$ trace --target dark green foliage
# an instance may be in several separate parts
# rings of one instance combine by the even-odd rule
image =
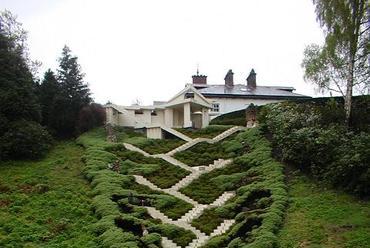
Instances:
[[[237,196],[230,200],[223,206],[215,209],[216,214],[223,218],[235,218],[236,223],[228,233],[218,237],[212,238],[204,247],[234,247],[276,247],[276,233],[282,223],[284,213],[287,203],[287,194],[284,183],[283,168],[281,164],[274,161],[271,156],[271,149],[267,140],[262,137],[259,129],[252,129],[238,135],[237,138],[241,138],[247,142],[250,147],[250,152],[238,157],[235,161],[239,166],[244,167],[246,172],[253,181],[245,181],[237,190]]]
[[[222,223],[224,219],[217,214],[215,210],[215,208],[211,208],[203,211],[203,212],[200,217],[192,221],[191,225],[195,227],[205,233],[209,235],[210,234]]]
[[[57,76],[60,92],[54,99],[54,113],[58,113],[53,116],[48,125],[51,129],[55,130],[57,135],[63,137],[74,136],[77,132],[76,128],[80,110],[91,102],[90,93],[88,86],[83,80],[84,75],[81,71],[80,66],[77,61],[77,57],[72,55],[70,49],[66,46],[62,49],[62,54],[59,60],[59,67]]]
[[[52,116],[55,114],[54,109],[55,102],[54,102],[57,95],[61,93],[60,90],[59,84],[54,73],[54,72],[49,69],[44,73],[44,78],[41,84],[39,85],[38,90],[38,94],[41,107],[42,119],[42,123],[43,125],[47,125],[51,122],[54,117]]]
[[[213,163],[215,159],[223,158],[227,158],[228,154],[224,152],[224,150],[220,144],[214,143],[216,144],[212,144],[205,142],[201,142],[188,149],[187,150],[176,153],[174,156],[176,159],[181,161],[190,166],[208,166],[208,165]]]
[[[193,129],[187,128],[189,129],[179,128],[175,130],[179,131],[189,137],[194,139],[195,138],[201,137],[204,138],[212,138],[220,134],[228,129],[232,127],[233,126],[221,125],[210,125],[206,127],[201,129]]]
[[[149,228],[149,231],[159,233],[164,236],[172,240],[178,245],[182,247],[184,247],[188,244],[194,239],[197,237],[190,231],[186,230],[185,230],[175,225],[167,224],[158,224],[160,225],[156,225]]]
[[[105,110],[102,105],[95,103],[90,103],[90,104],[83,107],[80,111],[78,117],[77,125],[77,129],[78,133],[82,133],[92,129],[96,127],[103,126],[105,121],[106,115]]]
[[[231,125],[246,126],[246,113],[245,109],[241,110],[240,110],[221,115],[211,120],[210,124],[215,125]]]
[[[11,122],[11,123],[7,132],[5,132],[1,138],[0,148],[1,158],[22,159],[28,159],[26,158],[34,159],[39,158],[45,155],[51,146],[52,141],[51,137],[45,129],[37,123],[30,121],[21,120],[19,121]]]
[[[297,166],[304,171],[308,172],[317,178],[331,183],[335,186],[340,187],[348,191],[364,196],[369,195],[369,155],[370,146],[369,139],[369,134],[364,132],[359,132],[363,127],[367,132],[367,128],[364,124],[365,118],[361,118],[363,124],[356,126],[356,133],[347,130],[345,126],[338,124],[337,118],[343,115],[343,111],[335,101],[332,100],[322,103],[305,102],[301,103],[282,103],[265,106],[259,116],[260,122],[265,132],[271,134],[276,153],[282,160]],[[367,97],[362,97],[360,106],[364,106],[363,99],[370,99]],[[369,110],[361,110],[361,112],[365,112]]]
[[[41,120],[41,110],[36,93],[36,86],[26,57],[24,53],[26,48],[24,44],[26,38],[24,34],[24,31],[12,16],[10,12],[3,12],[0,17],[2,24],[0,28],[7,27],[9,30],[0,29],[0,121],[0,159],[17,158],[39,158],[47,152],[50,146],[50,137],[47,132],[38,124]],[[19,29],[20,34],[14,34],[10,32]],[[22,39],[21,44],[19,39]]]
[[[140,153],[132,151],[126,150],[124,147],[120,146],[113,150],[109,150],[118,156],[123,162],[121,168],[121,173],[126,174],[136,174],[145,176],[149,180],[158,186],[162,188],[168,188],[175,184],[184,177],[190,173],[190,172],[171,164],[164,160],[157,158],[152,158],[146,157]]]
[[[214,170],[208,173],[202,175],[198,178],[194,180],[187,186],[181,189],[180,191],[198,202],[202,204],[210,204],[220,196],[224,191],[229,190],[234,190],[238,188],[239,184],[244,178],[244,174],[240,174],[240,172],[247,170],[247,167],[236,165],[238,164],[232,164],[223,168]],[[234,178],[230,180],[230,177],[236,177],[236,179]],[[222,180],[227,176],[227,180]]]

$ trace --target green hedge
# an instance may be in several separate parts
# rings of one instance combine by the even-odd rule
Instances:
[[[368,196],[370,193],[370,134],[368,129],[370,125],[369,114],[370,116],[370,98],[366,96],[355,98],[354,103],[352,121],[356,121],[349,130],[344,125],[344,116],[343,107],[339,99],[332,99],[316,100],[297,102],[287,102],[268,105],[264,106],[260,112],[258,117],[261,127],[267,135],[271,136],[276,155],[282,160],[293,165],[297,166],[302,170],[309,173],[318,179],[329,183],[336,187],[340,187],[349,192],[362,196]],[[360,110],[357,106],[366,107]],[[365,116],[359,115],[359,113],[365,114]]]

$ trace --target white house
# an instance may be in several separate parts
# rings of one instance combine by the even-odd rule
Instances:
[[[210,118],[209,117],[209,112],[211,105],[209,101],[201,94],[196,89],[192,84],[188,84],[185,88],[173,97],[168,102],[154,102],[153,105],[147,106],[134,105],[130,106],[120,106],[113,104],[108,104],[105,106],[106,110],[106,122],[113,125],[125,126],[137,128],[146,128],[148,137],[155,138],[162,138],[162,130],[173,133],[177,131],[171,129],[173,128],[191,128],[202,128],[208,126]],[[177,136],[181,134],[176,133]]]
[[[154,138],[162,138],[162,130],[167,129],[168,133],[175,130],[170,129],[175,127],[194,128],[199,128],[206,127],[211,119],[219,115],[247,108],[252,103],[255,105],[263,105],[269,103],[300,98],[308,98],[308,96],[293,93],[294,88],[290,87],[268,86],[257,86],[256,77],[256,73],[252,69],[244,84],[234,84],[232,70],[228,71],[224,79],[224,84],[207,84],[207,76],[197,74],[192,76],[193,80],[191,84],[187,84],[183,90],[166,102],[154,102],[153,105],[147,106],[134,105],[130,106],[122,106],[111,104],[106,104],[107,123],[114,125],[125,126],[137,128],[146,128],[148,136]]]
[[[247,108],[252,103],[255,105],[262,105],[270,103],[302,98],[309,98],[311,97],[292,92],[296,89],[292,87],[280,86],[257,86],[256,75],[255,71],[252,69],[244,84],[234,84],[232,69],[228,71],[224,79],[224,84],[207,84],[207,76],[198,74],[193,76],[192,75],[194,87],[213,105],[210,111],[210,118],[212,119],[223,114]]]

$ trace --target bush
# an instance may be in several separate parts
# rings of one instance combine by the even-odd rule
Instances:
[[[99,104],[95,103],[92,103],[82,108],[79,112],[77,124],[77,129],[79,133],[82,133],[92,129],[92,128],[101,126],[104,124],[106,117],[105,109]]]
[[[316,178],[332,184],[345,190],[363,196],[367,196],[370,194],[369,187],[369,173],[370,169],[368,154],[370,149],[369,134],[360,130],[367,130],[365,123],[369,126],[370,122],[364,117],[358,116],[358,113],[365,113],[367,110],[360,110],[354,106],[354,115],[351,120],[358,119],[361,124],[356,124],[352,123],[352,131],[347,129],[343,124],[344,116],[342,103],[336,99],[324,99],[317,102],[309,101],[305,101],[297,103],[289,102],[267,105],[263,107],[259,114],[258,118],[262,128],[266,134],[271,136],[273,142],[275,153],[280,159],[286,162],[297,166],[302,170],[310,173]],[[357,106],[363,106],[370,103],[370,98],[362,97],[353,102],[357,102]]]
[[[10,123],[8,131],[1,137],[0,152],[1,159],[35,159],[40,158],[45,155],[50,148],[51,147],[52,139],[48,132],[42,126],[35,122],[27,121],[22,120]]]

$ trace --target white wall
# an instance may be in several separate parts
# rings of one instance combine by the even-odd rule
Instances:
[[[244,99],[226,98],[222,98],[216,97],[218,98],[206,98],[212,103],[218,103],[219,105],[219,112],[212,112],[210,109],[210,115],[211,119],[212,119],[219,115],[239,110],[247,108],[252,102],[255,105],[264,105],[270,103],[280,102],[284,100],[258,99]]]

